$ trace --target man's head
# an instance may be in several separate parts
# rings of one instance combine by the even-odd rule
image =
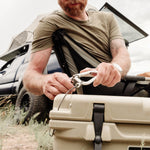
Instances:
[[[89,0],[58,0],[58,2],[61,7],[65,12],[66,13],[70,15],[70,16],[74,16],[74,17],[78,16],[85,11],[85,6],[86,8],[87,2]]]

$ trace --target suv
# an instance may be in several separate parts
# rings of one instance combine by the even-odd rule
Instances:
[[[21,123],[19,122],[25,123],[30,117],[39,112],[40,112],[38,116],[37,115],[36,120],[40,121],[45,119],[47,117],[44,115],[48,115],[49,111],[50,110],[52,105],[50,100],[44,96],[36,96],[25,90],[22,80],[24,72],[28,64],[30,56],[31,43],[26,45],[16,48],[18,49],[13,50],[13,53],[14,57],[10,56],[11,55],[11,51],[1,57],[1,59],[8,61],[0,68],[0,95],[3,96],[7,95],[14,94],[17,96],[15,107],[15,118],[18,123]],[[44,72],[46,74],[54,72],[60,72],[61,70],[55,54],[52,50],[51,58],[48,62]],[[25,113],[24,117],[21,117],[24,115],[19,115],[23,113]],[[15,52],[19,54],[15,55],[17,54],[14,55]]]
[[[43,16],[41,15],[42,16],[38,16],[36,20],[23,32],[16,37],[12,42],[9,49],[4,55],[0,57],[1,61],[2,60],[8,61],[3,65],[0,70],[0,95],[4,95],[15,94],[17,95],[16,106],[15,104],[16,114],[17,120],[20,120],[20,110],[24,110],[22,111],[27,113],[23,119],[23,122],[27,121],[30,117],[34,115],[35,113],[40,112],[37,118],[38,119],[44,118],[45,112],[48,113],[50,109],[51,104],[49,103],[52,101],[48,100],[45,96],[36,96],[26,91],[23,85],[22,79],[24,72],[25,69],[29,61],[31,46],[33,35],[32,33],[36,26],[38,22]],[[145,37],[149,35],[146,33],[121,14],[115,9],[107,3],[105,3],[103,7],[99,10],[102,11],[109,11],[113,13],[119,23],[122,34],[127,44]],[[55,54],[52,50],[51,58],[48,63],[46,68],[45,69],[44,73],[60,72],[62,71],[58,62]],[[93,7],[92,10],[93,12]]]

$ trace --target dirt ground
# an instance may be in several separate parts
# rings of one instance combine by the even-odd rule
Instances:
[[[30,124],[24,125],[21,124],[17,125],[14,116],[14,106],[12,102],[12,96],[4,98],[2,96],[0,99],[0,150],[53,150],[53,139],[49,134],[50,127],[49,129],[49,124],[45,124],[44,122],[38,123],[31,119],[29,123]]]
[[[6,134],[0,136],[0,141],[1,141],[0,145],[3,145],[0,148],[0,150],[37,150],[38,147],[38,143],[36,142],[34,134],[31,133],[27,127],[23,126],[15,126],[13,127],[9,127],[8,131],[12,131],[12,133],[8,132],[6,132]]]

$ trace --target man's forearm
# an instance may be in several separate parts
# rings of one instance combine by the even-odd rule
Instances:
[[[32,71],[27,70],[24,75],[23,79],[23,83],[25,88],[32,93],[36,95],[41,95],[43,94],[42,85],[43,79],[41,78],[44,78],[44,75],[32,70]]]
[[[124,49],[120,50],[120,52],[112,59],[111,63],[115,63],[119,65],[122,69],[122,76],[126,75],[130,68],[131,64],[131,62],[130,57],[126,49]]]
[[[45,75],[43,75],[44,68],[45,68],[49,59],[52,49],[53,48],[48,48],[44,50],[43,50],[33,53],[31,53],[30,61],[24,75],[23,82],[24,85],[27,90],[37,95],[39,95],[43,94],[42,86]]]
[[[121,74],[122,76],[126,75],[130,68],[131,64],[131,62],[130,57],[127,49],[123,40],[119,39],[118,39],[111,41],[110,47],[112,55],[112,59],[111,63],[115,63],[119,65],[122,69],[122,73]]]
[[[112,60],[111,63],[115,63],[119,65],[122,69],[122,76],[126,75],[129,70],[131,65],[131,61],[129,55],[126,51],[127,50],[123,51],[123,50],[115,56]]]

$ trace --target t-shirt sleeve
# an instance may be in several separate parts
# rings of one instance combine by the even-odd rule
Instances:
[[[110,14],[109,17],[109,27],[110,31],[109,29],[110,37],[110,41],[114,40],[115,39],[123,39],[122,34],[121,34],[119,26],[113,14]]]
[[[48,49],[46,48],[51,48],[53,46],[52,37],[53,32],[56,31],[57,28],[56,25],[49,22],[43,19],[41,20],[40,21],[37,27],[34,31],[33,35],[33,39],[31,52],[33,53],[38,51]]]

